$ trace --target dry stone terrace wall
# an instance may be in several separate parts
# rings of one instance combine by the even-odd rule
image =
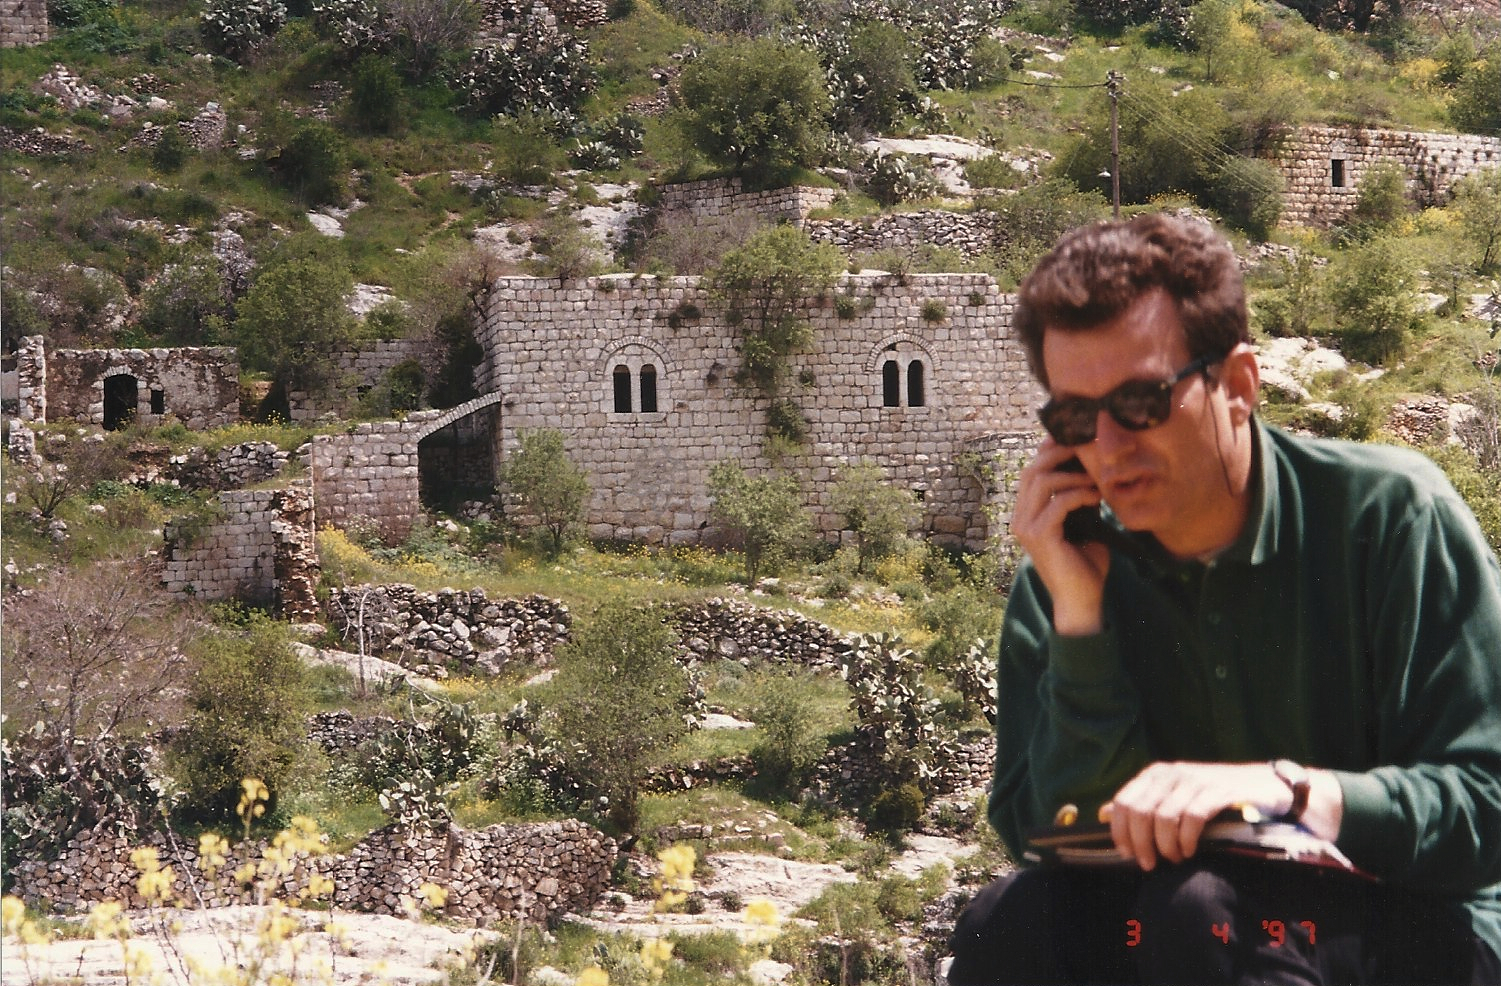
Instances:
[[[164,583],[169,591],[210,600],[235,600],[272,604],[290,617],[305,618],[319,611],[313,593],[319,575],[311,494],[304,484],[281,489],[224,492],[217,495],[217,510],[210,518],[175,521],[164,529]]]
[[[587,470],[594,491],[587,516],[591,536],[657,544],[694,543],[716,537],[707,491],[709,469],[729,459],[758,474],[773,468],[764,451],[767,401],[756,391],[732,380],[741,364],[738,331],[696,278],[615,277],[568,283],[530,278],[504,278],[495,283],[479,338],[488,358],[478,380],[481,389],[502,394],[501,434],[504,449],[514,449],[523,429],[556,428],[566,433],[568,455]],[[841,523],[829,508],[830,489],[840,464],[869,458],[885,468],[888,480],[924,498],[923,531],[939,540],[979,548],[988,532],[979,487],[956,468],[956,455],[971,441],[989,432],[1030,430],[1041,395],[1009,330],[1013,301],[986,275],[845,276],[836,291],[854,300],[854,316],[840,318],[831,293],[802,307],[816,330],[812,351],[793,356],[794,398],[809,421],[807,452],[792,463],[823,531],[837,531]],[[617,412],[614,379],[618,367],[630,375],[630,413]],[[656,410],[643,410],[642,379],[648,366],[654,378]],[[895,365],[890,387],[885,377],[887,362]]]
[[[1454,183],[1461,177],[1487,169],[1501,168],[1501,138],[1345,127],[1309,127],[1300,129],[1285,140],[1271,162],[1282,174],[1285,181],[1283,223],[1325,228],[1339,221],[1355,206],[1361,182],[1370,169],[1386,160],[1401,164],[1408,172],[1408,189],[1419,201],[1440,204],[1447,200]]]
[[[539,596],[516,599],[490,600],[482,589],[422,592],[407,584],[341,586],[330,593],[326,614],[345,640],[357,644],[363,632],[366,651],[423,673],[445,672],[449,669],[496,674],[514,659],[546,664],[556,646],[567,638],[572,617],[564,603]]]
[[[491,826],[477,831],[451,826],[430,830],[389,827],[373,832],[345,855],[325,856],[301,865],[284,886],[283,893],[304,889],[309,875],[317,872],[333,880],[335,907],[365,913],[406,914],[408,901],[420,900],[419,888],[428,881],[449,890],[442,916],[482,924],[519,916],[540,924],[571,910],[585,910],[599,899],[608,885],[618,849],[614,841],[589,825],[572,819],[559,822]],[[146,905],[135,889],[138,873],[129,860],[131,849],[140,844],[156,844],[161,862],[175,870],[174,895],[189,902],[196,899],[184,876],[193,873],[206,907],[254,902],[254,889],[242,889],[231,876],[244,861],[259,859],[260,845],[247,858],[240,847],[232,850],[215,881],[204,880],[193,847],[180,841],[175,848],[160,836],[131,843],[106,829],[78,834],[51,860],[25,859],[13,864],[14,892],[29,902],[61,911],[79,911],[106,900],[117,900],[135,908]]]

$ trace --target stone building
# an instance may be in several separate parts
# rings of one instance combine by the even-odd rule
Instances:
[[[1270,162],[1281,172],[1285,183],[1282,223],[1324,228],[1341,220],[1356,204],[1362,180],[1370,169],[1383,162],[1396,162],[1406,170],[1408,192],[1418,203],[1437,205],[1446,201],[1457,179],[1485,170],[1501,168],[1501,138],[1345,127],[1301,127],[1284,141]]]
[[[23,338],[14,357],[15,388],[18,418],[35,424],[68,419],[116,430],[134,422],[149,426],[159,425],[171,415],[196,431],[229,425],[239,419],[239,368],[236,350],[226,347],[151,349],[47,350],[41,336]]]
[[[739,383],[741,333],[703,284],[694,278],[608,277],[573,283],[508,277],[493,284],[486,319],[476,334],[488,357],[475,375],[479,391],[500,397],[495,439],[504,454],[526,429],[555,428],[566,434],[568,455],[587,470],[593,493],[587,516],[591,535],[654,544],[692,543],[715,537],[707,492],[709,470],[720,461],[734,461],[755,475],[783,467],[798,477],[823,532],[842,527],[829,502],[840,465],[869,459],[881,465],[889,482],[913,492],[923,505],[922,531],[940,541],[978,547],[994,521],[987,508],[1010,468],[1005,462],[1030,450],[1041,394],[1009,329],[1013,301],[986,275],[946,275],[850,275],[825,297],[806,300],[803,312],[814,328],[813,346],[792,358],[790,397],[806,419],[807,439],[802,451],[775,462],[767,455],[767,399],[751,385]],[[1003,435],[1027,436],[1017,444],[998,440]]]

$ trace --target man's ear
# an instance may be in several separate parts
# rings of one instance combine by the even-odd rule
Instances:
[[[1254,353],[1250,345],[1242,343],[1233,348],[1222,363],[1219,376],[1221,385],[1224,389],[1233,425],[1241,425],[1250,420],[1259,399],[1259,366]]]

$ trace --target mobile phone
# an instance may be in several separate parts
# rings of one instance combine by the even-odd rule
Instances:
[[[1114,539],[1110,536],[1115,533],[1101,515],[1099,506],[1077,508],[1064,517],[1063,532],[1065,540],[1076,545],[1102,541],[1110,544]],[[1081,473],[1085,472],[1082,462],[1074,456],[1059,466],[1056,471],[1068,473]]]

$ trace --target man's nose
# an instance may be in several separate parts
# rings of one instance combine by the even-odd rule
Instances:
[[[1096,434],[1094,444],[1097,455],[1101,461],[1107,461],[1135,443],[1135,434],[1132,430],[1124,427],[1105,409],[1097,411],[1096,424]]]

